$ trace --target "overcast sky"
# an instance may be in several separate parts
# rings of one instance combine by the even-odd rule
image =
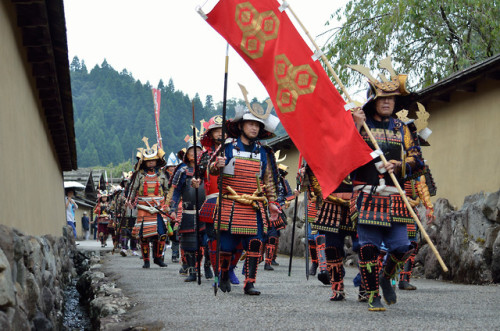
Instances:
[[[217,1],[212,0],[64,0],[70,63],[75,55],[84,60],[89,71],[97,64],[101,65],[104,59],[119,73],[125,68],[137,79],[144,83],[148,80],[155,88],[161,78],[167,85],[169,78],[173,79],[176,89],[180,90],[192,97],[198,92],[203,103],[207,95],[212,95],[215,102],[221,101],[223,94],[224,64],[226,45],[225,40],[207,24],[195,10],[198,5],[203,5],[203,9],[207,14]],[[347,0],[289,0],[288,3],[314,38],[328,29],[324,24],[337,9],[345,4]],[[246,86],[250,96],[264,99],[268,97],[264,87],[238,54],[230,48],[228,98],[243,98],[237,84],[241,83]],[[321,47],[324,43],[326,38],[320,38],[316,41]]]

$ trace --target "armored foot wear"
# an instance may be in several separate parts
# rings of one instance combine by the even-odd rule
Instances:
[[[231,284],[235,285],[239,285],[240,283],[240,282],[234,271],[235,267],[230,267],[228,273],[229,279]]]
[[[231,284],[229,280],[230,279],[224,280],[221,279],[219,283],[219,288],[220,288],[222,292],[227,293],[231,292]]]
[[[311,266],[309,271],[309,275],[313,276],[316,275],[317,270],[318,266],[318,263],[313,262]]]
[[[231,290],[231,285],[232,281],[230,281],[232,274],[235,278],[234,272],[234,268],[230,267],[231,260],[232,256],[232,252],[222,252],[221,250],[220,255],[220,264],[221,268],[220,275],[219,287],[224,293],[226,292],[230,292]]]
[[[249,282],[245,285],[244,289],[244,293],[247,295],[259,295],[262,293],[259,291],[255,288],[253,283]]]
[[[392,286],[391,281],[392,280],[388,279],[381,274],[379,280],[380,287],[382,290],[384,299],[388,305],[395,304],[397,301],[397,297],[395,292]]]
[[[264,267],[264,270],[272,271],[275,269],[270,265],[272,264],[268,264],[266,263]]]
[[[164,262],[161,258],[156,258],[155,256],[154,261],[154,263],[158,265],[160,267],[167,267],[167,264],[165,263]]]
[[[362,285],[359,287],[358,298],[358,302],[368,302],[368,296],[363,286]]]
[[[378,295],[375,296],[369,300],[368,305],[368,310],[371,311],[385,311],[386,309],[383,305],[381,301],[381,297]]]
[[[185,264],[184,264],[180,267],[179,272],[179,274],[182,275],[187,275],[188,271],[188,266]]]
[[[338,291],[334,292],[330,298],[330,301],[341,301],[345,299],[345,293],[342,289],[342,291]]]
[[[183,281],[188,282],[193,282],[197,280],[196,273],[196,253],[194,252],[185,252],[185,255],[188,267],[188,277]]]
[[[417,289],[416,286],[413,285],[406,281],[399,281],[398,288],[401,290],[415,290]]]
[[[214,275],[213,274],[211,267],[211,265],[205,263],[204,266],[204,274],[206,279],[212,279]]]
[[[188,276],[187,277],[184,281],[185,282],[195,282],[197,280],[196,273],[195,269],[191,268],[189,268]]]

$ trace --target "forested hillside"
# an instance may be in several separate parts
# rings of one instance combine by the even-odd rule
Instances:
[[[97,65],[89,71],[86,67],[84,61],[74,57],[70,66],[78,162],[79,167],[105,166],[111,163],[115,165],[125,161],[134,159],[137,147],[143,147],[142,136],[148,137],[151,145],[156,142],[152,88],[161,88],[160,127],[165,153],[175,152],[185,146],[184,137],[188,134],[192,134],[191,124],[192,118],[192,99],[181,91],[175,89],[174,83],[171,78],[166,86],[161,80],[157,86],[152,86],[149,82],[143,83],[128,73],[126,69],[118,72],[104,60],[101,66]],[[203,103],[197,93],[194,97],[194,102],[198,128],[200,119],[208,121],[210,117],[221,113],[222,103],[214,104],[211,96],[207,96]],[[244,101],[233,99],[228,101],[228,118],[232,117],[234,113],[234,105]],[[285,133],[281,125],[278,132]]]

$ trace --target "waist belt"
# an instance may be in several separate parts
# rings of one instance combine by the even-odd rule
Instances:
[[[206,199],[207,200],[213,198],[218,197],[219,193],[218,192],[210,194],[205,197]]]
[[[184,214],[195,215],[196,213],[196,209],[190,210],[183,209],[182,213]]]
[[[395,194],[399,194],[399,192],[397,188],[392,186],[382,186],[362,185],[357,185],[352,189],[355,191],[361,191],[368,194],[374,193],[381,196],[389,196]]]
[[[164,199],[163,197],[138,197],[138,201],[151,201],[155,200],[156,201],[160,201]]]

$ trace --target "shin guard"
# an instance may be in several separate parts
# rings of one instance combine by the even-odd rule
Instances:
[[[369,295],[369,303],[372,302],[374,297],[379,297],[379,268],[378,259],[379,251],[376,246],[370,244],[366,244],[360,248],[359,253],[359,268],[362,280],[363,285],[367,295]]]
[[[149,262],[150,260],[150,248],[149,241],[145,240],[141,240],[141,246],[142,254],[144,262]]]
[[[410,249],[408,252],[404,253],[392,253],[387,257],[386,262],[382,270],[381,276],[387,279],[392,279],[395,275],[397,268],[401,266],[408,258],[410,258],[414,251],[414,249]]]
[[[277,253],[279,245],[279,237],[276,237],[276,241],[274,255],[272,259],[273,260],[275,260],[277,256]]]
[[[269,237],[268,243],[265,245],[266,253],[265,264],[271,264],[272,261],[275,255],[277,237]]]
[[[308,241],[309,247],[309,252],[312,264],[318,264],[318,259],[316,241],[314,240],[310,240]]]
[[[413,252],[405,262],[403,267],[400,273],[400,281],[403,281],[410,282],[412,271],[415,265],[415,260],[416,256],[418,253],[418,243],[412,240],[411,245],[413,246],[414,250]]]
[[[232,254],[231,252],[222,252],[221,250],[220,255],[220,262],[221,276],[221,280],[229,280],[229,278],[228,274],[231,262]]]
[[[332,295],[330,299],[332,301],[339,301],[345,299],[344,284],[343,280],[344,270],[343,261],[343,257],[338,251],[336,247],[326,247],[325,250],[327,270],[330,277],[330,282],[332,290]]]
[[[216,256],[217,242],[216,240],[212,240],[208,242],[209,253],[209,257],[213,270],[215,274],[218,274],[218,271],[214,269],[216,269]],[[219,259],[219,269],[220,271],[221,262]]]
[[[260,254],[262,243],[259,239],[251,239],[248,246],[245,262],[245,288],[247,285],[247,283],[255,283],[257,274],[258,265],[261,254]]]
[[[325,235],[318,235],[316,239],[316,247],[318,263],[319,268],[319,272],[323,272],[327,270],[327,260],[325,250],[326,244],[326,240]]]
[[[154,257],[159,258],[160,258],[163,256],[163,252],[165,247],[166,239],[166,235],[161,235],[157,241],[157,244],[155,248],[156,248],[154,252]]]

